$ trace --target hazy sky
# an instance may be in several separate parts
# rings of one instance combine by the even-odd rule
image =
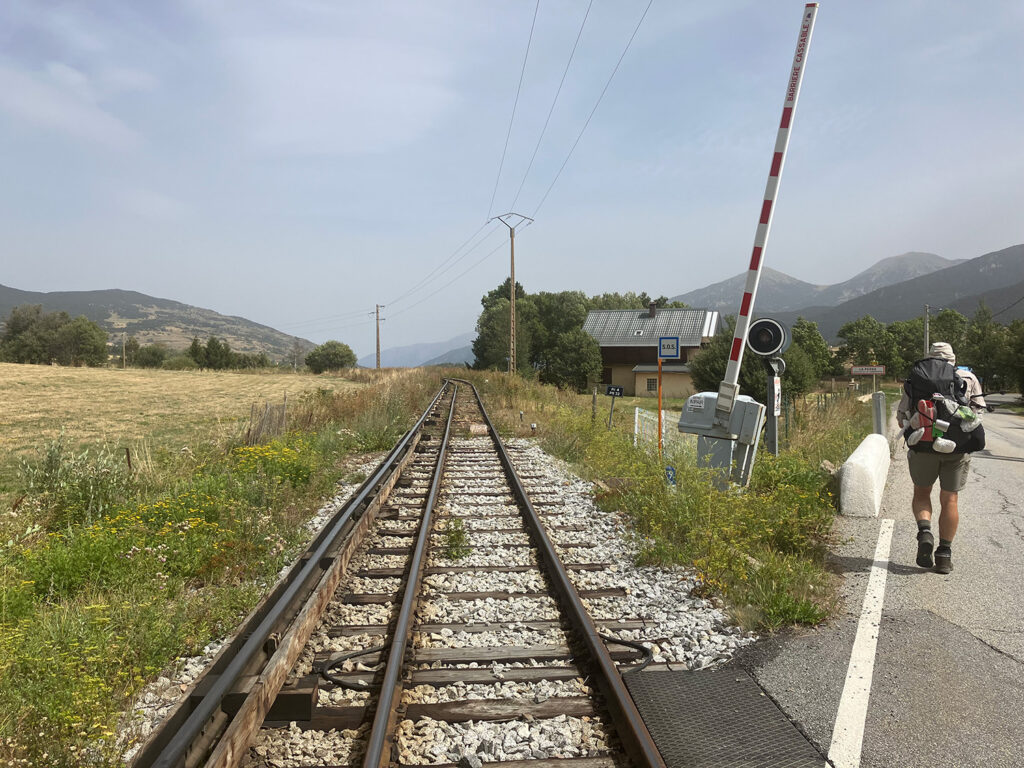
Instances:
[[[5,0],[0,6],[0,283],[27,290],[129,289],[243,316],[319,342],[336,337],[363,354],[373,349],[373,304],[385,303],[384,347],[441,340],[473,329],[481,295],[508,276],[507,229],[485,219],[511,209],[533,216],[598,98],[648,2],[595,0],[533,166],[516,198],[590,0],[541,0],[497,195],[491,204],[536,2],[346,2],[331,0],[169,0],[165,2]],[[1021,1],[823,1],[819,10],[765,264],[813,283],[839,282],[886,257],[915,249],[965,259],[1024,241],[1024,5]],[[591,122],[533,224],[517,235],[517,277],[528,290],[641,291],[674,295],[741,273],[747,264],[804,2],[655,0]],[[483,242],[451,267],[420,283],[476,231]]]

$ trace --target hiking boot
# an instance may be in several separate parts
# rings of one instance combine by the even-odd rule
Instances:
[[[951,549],[939,548],[934,552],[935,567],[935,571],[940,574],[949,574],[953,569],[951,558]]]
[[[919,530],[917,536],[918,544],[918,548],[916,561],[917,565],[923,568],[931,568],[933,565],[933,556],[934,538],[931,530]]]

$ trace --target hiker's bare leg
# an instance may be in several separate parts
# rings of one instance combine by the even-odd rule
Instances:
[[[952,541],[956,535],[958,524],[958,493],[954,491],[943,491],[940,491],[940,508],[939,529],[940,539],[948,541]],[[916,489],[915,487],[915,500],[916,498]]]
[[[932,486],[924,487],[915,485],[914,490],[912,504],[912,510],[916,520],[931,520],[932,510],[931,496]],[[956,494],[953,494],[954,498],[954,515],[955,513],[955,498]]]

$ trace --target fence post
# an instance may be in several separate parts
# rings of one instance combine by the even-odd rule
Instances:
[[[635,410],[634,417],[634,425],[633,444],[635,448],[638,444],[639,418],[641,409],[637,406],[634,410]]]
[[[597,387],[595,386],[593,390],[592,399],[592,425],[596,423],[597,399]]]
[[[881,390],[873,393],[872,397],[874,422],[874,434],[886,435],[886,395]]]

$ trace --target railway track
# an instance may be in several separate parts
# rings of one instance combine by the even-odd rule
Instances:
[[[620,635],[645,623],[620,616],[594,624],[585,606],[624,595],[622,587],[589,584],[587,577],[615,567],[594,558],[586,524],[564,514],[559,488],[546,485],[542,476],[518,475],[471,384],[450,380],[416,424],[332,520],[228,646],[134,760],[134,768],[211,766],[395,765],[504,763],[510,768],[564,765],[579,768],[664,765],[621,676],[650,662],[647,650]],[[620,637],[605,634],[611,624]]]

